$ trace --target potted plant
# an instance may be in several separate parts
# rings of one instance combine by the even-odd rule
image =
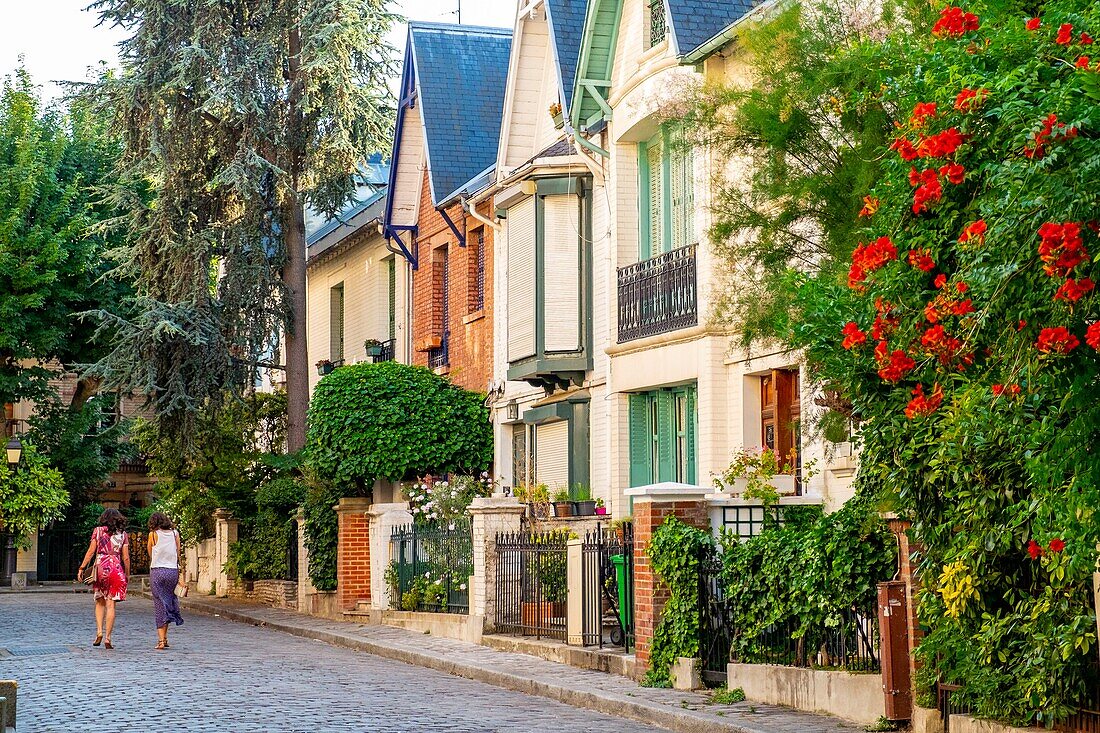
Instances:
[[[554,125],[556,129],[561,129],[564,127],[564,123],[562,105],[558,102],[554,102],[549,107],[549,112],[553,120]]]
[[[565,553],[545,553],[540,558],[536,566],[535,572],[538,588],[537,601],[521,601],[521,625],[530,628],[548,628],[552,619],[565,617],[565,602],[567,594],[567,562]],[[567,531],[562,533],[574,537],[573,533]]]
[[[595,501],[595,509],[594,513],[598,516],[606,516],[608,512],[605,506],[603,498],[597,498]]]
[[[328,359],[322,359],[316,363],[317,371],[318,375],[323,376],[331,373],[334,368],[334,363]]]
[[[591,498],[591,488],[586,484],[578,483],[574,485],[572,494],[573,504],[573,514],[576,516],[593,516],[595,513],[596,502]]]
[[[728,468],[714,479],[714,485],[719,492],[730,491],[745,498],[759,499],[767,503],[775,501],[781,495],[793,494],[796,490],[795,467],[796,454],[793,449],[783,460],[773,451],[767,448],[757,451],[738,449]]]
[[[563,488],[555,492],[553,496],[553,500],[554,516],[559,517],[568,517],[573,516],[573,504],[568,490]]]
[[[384,348],[384,346],[382,342],[376,339],[367,339],[364,343],[365,350],[367,356],[373,359],[376,359],[381,356]]]

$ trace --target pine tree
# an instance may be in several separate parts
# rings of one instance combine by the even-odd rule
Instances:
[[[101,327],[113,333],[115,348],[95,366],[108,384],[149,395],[161,430],[184,439],[197,411],[253,384],[258,370],[280,353],[285,363],[289,410],[288,446],[293,452],[304,444],[309,385],[305,335],[305,258],[304,205],[332,214],[353,195],[355,170],[367,153],[382,148],[392,119],[387,88],[393,56],[383,37],[394,19],[381,0],[100,0],[92,5],[105,23],[123,27],[131,33],[121,46],[122,73],[106,76],[87,93],[112,117],[124,140],[121,185],[112,192],[112,202],[123,209],[132,244],[120,253],[122,270],[134,276],[138,288],[133,319],[106,317]],[[153,188],[152,204],[132,194],[137,182]]]

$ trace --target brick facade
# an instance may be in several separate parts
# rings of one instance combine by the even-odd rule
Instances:
[[[366,513],[371,507],[370,500],[365,498],[342,498],[337,507],[338,523],[337,576],[337,591],[340,607],[346,610],[354,609],[358,601],[371,601],[371,578],[369,518]]]
[[[653,501],[647,498],[638,498],[634,505],[634,564],[635,612],[636,674],[640,677],[648,670],[650,645],[663,608],[669,597],[668,589],[653,572],[651,561],[646,551],[655,529],[669,517],[674,516],[690,526],[709,531],[709,519],[706,501],[700,500]]]
[[[419,268],[413,272],[412,293],[412,363],[427,366],[431,349],[440,348],[445,333],[449,331],[448,365],[437,369],[461,387],[476,391],[485,391],[493,376],[493,230],[471,216],[464,215],[460,203],[446,209],[447,214],[466,239],[466,247],[461,247],[455,234],[432,204],[427,172],[422,180],[418,225]],[[477,206],[477,211],[488,219],[492,214],[492,201],[487,201]],[[448,286],[446,323],[442,298],[445,266]],[[485,249],[479,257],[479,246]]]

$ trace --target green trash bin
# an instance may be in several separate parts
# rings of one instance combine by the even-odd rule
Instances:
[[[632,597],[631,589],[627,589],[627,571],[625,554],[615,554],[609,558],[614,565],[616,572],[620,622],[624,630],[631,627],[633,618]]]

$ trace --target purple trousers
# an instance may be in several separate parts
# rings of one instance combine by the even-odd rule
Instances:
[[[169,621],[173,621],[177,625],[183,624],[183,619],[180,613],[178,599],[175,595],[174,590],[179,580],[179,571],[174,568],[152,568],[150,572],[150,584],[154,605],[156,628],[167,626]]]

